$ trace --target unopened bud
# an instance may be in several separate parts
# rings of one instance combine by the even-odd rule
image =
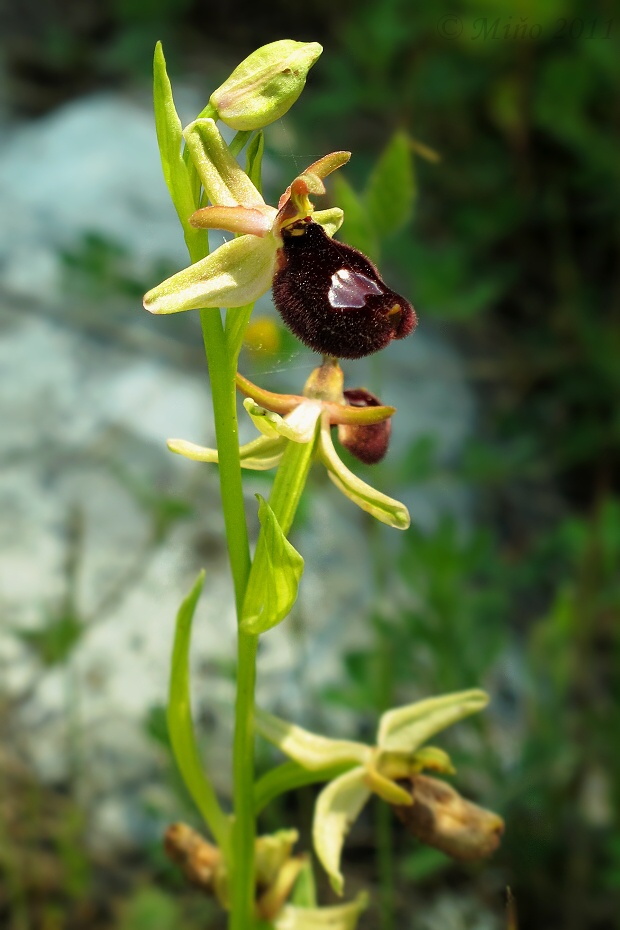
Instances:
[[[299,97],[305,85],[307,74],[322,52],[321,44],[299,42],[291,40],[280,40],[261,47],[246,58],[211,96],[210,103],[217,111],[220,119],[235,130],[253,130],[266,126],[284,115]]]
[[[422,775],[416,775],[411,778],[412,806],[394,806],[395,811],[409,832],[427,845],[437,848],[448,855],[461,860],[474,860],[488,856],[498,848],[504,829],[504,821],[496,814],[482,808],[463,798],[452,786],[440,780]]]

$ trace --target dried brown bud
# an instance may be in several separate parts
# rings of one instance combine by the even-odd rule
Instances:
[[[497,814],[484,809],[465,799],[450,785],[443,781],[424,775],[416,775],[411,778],[411,790],[414,803],[410,806],[394,806],[395,811],[408,830],[422,842],[460,860],[474,860],[488,856],[498,848],[504,829],[504,822]]]
[[[164,839],[164,849],[169,858],[179,866],[189,881],[203,890],[210,893],[215,893],[216,876],[221,869],[222,861],[220,850],[208,842],[196,831],[184,823],[177,823],[172,825],[167,829]]]

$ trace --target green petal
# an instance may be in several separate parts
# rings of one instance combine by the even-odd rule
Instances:
[[[355,930],[362,912],[366,909],[368,901],[367,895],[361,892],[354,901],[345,904],[326,907],[297,907],[293,905],[286,905],[276,919],[274,925],[277,930]]]
[[[144,299],[145,309],[154,314],[167,314],[193,309],[216,307],[239,307],[254,302],[270,288],[275,269],[276,255],[276,242],[271,236],[263,239],[247,235],[227,242],[205,258],[174,275],[147,293]]]
[[[411,794],[396,783],[396,782],[382,774],[370,766],[366,772],[366,784],[369,789],[389,804],[404,805],[406,806],[412,803]]]
[[[194,121],[185,128],[183,135],[203,186],[212,204],[229,206],[242,205],[248,207],[265,205],[263,198],[231,153],[213,120],[208,118],[202,118]]]
[[[270,438],[262,436],[240,447],[240,463],[243,468],[259,471],[267,470],[278,465],[283,455],[286,443],[281,437]],[[167,443],[169,450],[194,461],[209,463],[218,463],[218,451],[180,439],[169,439]]]
[[[465,717],[481,710],[489,703],[488,695],[482,690],[472,689],[416,702],[407,706],[388,711],[382,715],[378,733],[378,745],[383,750],[413,753],[432,736]]]
[[[257,708],[255,722],[256,731],[275,745],[285,754],[309,771],[317,771],[336,765],[365,763],[371,754],[370,748],[363,744],[351,741],[337,740],[313,733]]]
[[[271,230],[276,210],[266,206],[260,209],[256,207],[249,208],[242,206],[208,206],[198,210],[191,215],[189,219],[191,226],[198,229],[217,229],[224,230],[238,234],[248,234],[261,237],[265,237]]]
[[[329,427],[325,426],[321,430],[318,451],[319,457],[328,469],[329,477],[338,488],[358,506],[382,522],[394,528],[405,530],[410,526],[410,518],[407,508],[401,503],[388,497],[364,482],[356,476],[346,467],[337,454],[332,442]]]
[[[316,853],[327,873],[334,891],[340,896],[343,892],[344,880],[340,870],[340,862],[342,846],[352,824],[356,819],[371,793],[366,784],[366,768],[358,767],[333,780],[323,789],[316,802],[313,826],[313,842]]]
[[[337,207],[333,207],[325,210],[315,211],[312,215],[313,220],[324,228],[329,237],[333,237],[340,228],[344,219],[344,214],[343,210]]]
[[[241,614],[241,629],[246,633],[257,635],[270,629],[282,621],[289,613],[297,597],[299,583],[303,573],[304,563],[303,558],[286,538],[271,507],[258,493],[259,507],[258,514],[261,525],[261,532],[257,548],[263,553],[263,558],[255,558],[249,578]]]
[[[294,442],[307,443],[314,439],[317,421],[322,411],[322,404],[318,401],[304,400],[289,414],[284,418],[278,414],[260,406],[251,398],[246,398],[243,404],[257,429],[267,437],[283,437]]]

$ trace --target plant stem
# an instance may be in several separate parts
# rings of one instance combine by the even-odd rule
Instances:
[[[219,476],[228,550],[234,587],[237,617],[240,617],[251,564],[241,476],[236,408],[236,358],[230,357],[219,310],[202,310],[201,322],[211,383],[219,463]],[[233,801],[235,817],[232,842],[230,930],[250,930],[254,925],[254,864],[255,818],[253,799],[254,767],[254,696],[258,637],[245,634],[239,629],[237,651],[237,693],[235,707],[235,726],[233,750]]]

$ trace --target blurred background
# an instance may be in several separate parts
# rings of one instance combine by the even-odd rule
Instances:
[[[161,851],[161,834],[171,820],[199,821],[174,771],[165,728],[167,669],[176,606],[203,564],[208,578],[195,627],[195,702],[208,763],[224,796],[228,794],[234,628],[215,472],[172,457],[164,447],[169,435],[213,445],[208,388],[196,315],[151,319],[141,308],[141,293],[186,263],[186,253],[160,172],[151,111],[150,72],[154,42],[162,39],[181,117],[188,122],[237,63],[259,45],[283,37],[322,42],[325,49],[293,111],[266,131],[265,192],[270,203],[305,165],[333,149],[352,149],[352,161],[328,192],[347,214],[340,237],[377,258],[387,282],[411,298],[421,318],[417,333],[373,359],[346,364],[347,386],[365,385],[397,408],[390,454],[380,466],[355,471],[410,506],[414,527],[403,536],[371,524],[316,470],[294,533],[308,568],[294,617],[263,640],[258,697],[263,705],[326,732],[371,739],[381,709],[435,693],[481,685],[493,695],[490,710],[441,738],[458,766],[458,789],[506,818],[502,850],[482,866],[459,866],[407,836],[384,807],[368,808],[346,845],[347,893],[369,886],[373,902],[361,926],[421,930],[495,930],[506,926],[506,887],[514,891],[520,928],[602,930],[620,926],[620,419],[620,96],[620,12],[614,3],[456,1],[447,8],[398,0],[223,5],[186,0],[5,0],[0,33],[0,734],[0,925],[7,930],[164,930],[223,926],[212,901],[189,889]],[[299,391],[317,360],[282,329],[267,295],[257,306],[241,362],[244,374],[271,389]],[[263,830],[296,824],[308,849],[314,791],[307,789],[268,810]],[[266,490],[268,476],[250,474],[246,486],[252,532],[257,532],[253,492]],[[259,764],[273,761],[261,744]]]

